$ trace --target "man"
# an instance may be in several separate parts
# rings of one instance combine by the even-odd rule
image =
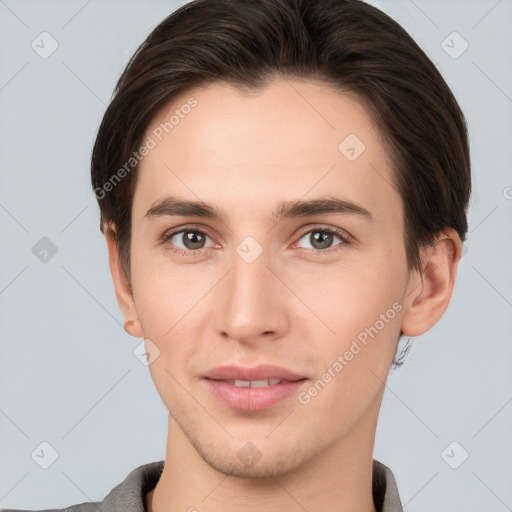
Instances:
[[[466,212],[470,191],[469,151],[464,117],[449,88],[425,54],[398,24],[376,9],[358,0],[195,0],[178,9],[151,33],[124,70],[100,127],[92,156],[91,182],[99,204],[114,286],[128,333],[144,339],[152,378],[169,412],[166,459],[137,468],[100,503],[76,505],[73,510],[125,510],[157,512],[254,510],[395,512],[403,509],[392,470],[372,458],[376,427],[386,381],[401,336],[418,337],[437,323],[449,305],[467,226]]]

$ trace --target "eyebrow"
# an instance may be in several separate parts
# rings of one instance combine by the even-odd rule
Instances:
[[[331,196],[326,196],[317,199],[290,201],[283,201],[278,204],[278,208],[273,214],[273,218],[277,221],[289,218],[294,218],[324,214],[339,214],[358,215],[370,221],[374,220],[372,214],[366,208],[353,202]],[[201,201],[182,200],[175,196],[168,196],[154,203],[144,216],[150,219],[165,216],[190,216],[204,218],[219,221],[225,223],[228,217],[226,213],[221,211],[217,207]]]

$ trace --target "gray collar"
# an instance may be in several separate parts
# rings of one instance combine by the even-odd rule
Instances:
[[[155,487],[163,471],[164,460],[142,465],[130,472],[124,481],[114,487],[102,502],[96,503],[87,503],[66,509],[70,512],[145,512],[145,495]],[[403,512],[396,482],[391,469],[377,460],[373,460],[373,499],[378,512]]]

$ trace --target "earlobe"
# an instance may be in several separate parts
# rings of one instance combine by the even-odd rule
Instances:
[[[401,329],[406,336],[415,337],[425,333],[437,323],[447,309],[453,291],[462,245],[459,235],[454,229],[448,228],[439,233],[434,244],[424,247],[421,254],[422,266],[422,271],[411,271],[407,293],[404,301],[405,305]]]
[[[138,318],[138,314],[136,309],[131,286],[129,281],[121,265],[120,260],[118,246],[115,233],[110,227],[105,227],[105,236],[109,258],[109,265],[115,291],[117,302],[125,319],[124,328],[127,333],[135,337],[139,338],[143,337],[142,327]]]
[[[124,324],[124,330],[129,334],[135,337],[139,338],[143,337],[142,330],[142,328],[139,320],[137,319],[134,319],[130,320],[126,320]]]

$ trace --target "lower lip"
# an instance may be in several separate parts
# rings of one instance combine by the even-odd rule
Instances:
[[[217,397],[220,401],[229,407],[240,410],[247,411],[259,411],[267,409],[286,399],[293,395],[297,394],[299,390],[307,381],[307,379],[296,381],[286,381],[275,385],[264,387],[238,387],[225,381],[218,380],[204,379],[211,393]]]

